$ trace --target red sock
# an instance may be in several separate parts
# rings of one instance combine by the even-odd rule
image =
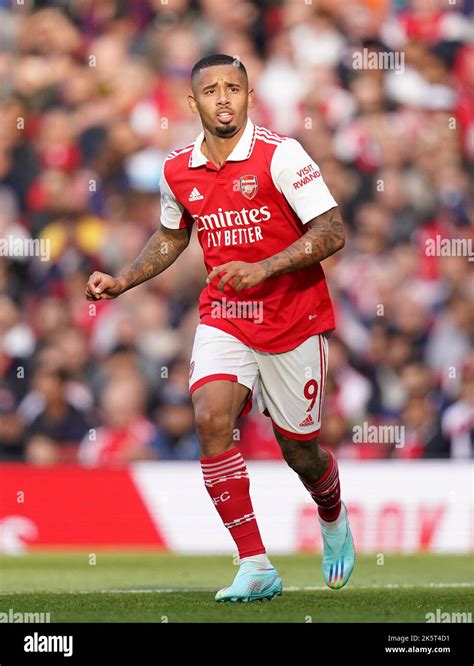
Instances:
[[[255,517],[249,493],[249,478],[245,462],[239,450],[235,447],[232,449],[212,458],[200,458],[206,488],[224,524],[229,530],[237,546],[240,558],[266,553]]]
[[[312,484],[308,483],[300,476],[301,481],[309,491],[313,499],[318,506],[318,511],[321,518],[327,522],[331,522],[337,519],[341,511],[340,486],[338,467],[335,457],[328,449],[321,447],[329,456],[329,462],[328,467],[321,478]]]

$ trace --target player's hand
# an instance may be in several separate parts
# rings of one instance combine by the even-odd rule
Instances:
[[[209,283],[218,276],[222,276],[218,284],[218,290],[223,291],[225,285],[229,283],[232,288],[238,292],[256,286],[264,281],[266,277],[266,272],[260,263],[250,263],[239,261],[232,261],[216,267],[215,266],[207,278],[207,283]]]
[[[85,293],[87,300],[91,300],[95,301],[100,300],[107,300],[114,299],[122,293],[123,289],[122,281],[107,274],[96,271],[89,277],[86,288]]]

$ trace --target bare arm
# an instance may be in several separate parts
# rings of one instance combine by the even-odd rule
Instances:
[[[130,266],[123,270],[117,278],[95,271],[89,278],[86,289],[86,299],[91,300],[109,300],[134,287],[154,277],[173,264],[189,243],[192,229],[187,227],[180,229],[169,229],[161,225],[159,230],[152,235],[138,257]]]
[[[234,261],[215,267],[206,279],[208,283],[218,275],[226,274],[221,279],[217,288],[222,291],[228,282],[237,291],[255,286],[267,279],[273,277],[318,263],[330,256],[343,247],[345,243],[344,231],[339,208],[336,206],[308,222],[308,229],[305,234],[286,249],[264,260],[254,263]]]
[[[259,262],[264,267],[266,278],[272,277],[303,268],[322,261],[342,248],[345,243],[345,236],[340,212],[338,207],[334,207],[308,222],[308,231],[299,239],[283,251]]]
[[[123,292],[142,283],[154,277],[173,264],[189,243],[191,232],[191,228],[186,227],[182,229],[169,229],[161,225],[159,230],[153,234],[136,260],[116,278],[121,282]]]

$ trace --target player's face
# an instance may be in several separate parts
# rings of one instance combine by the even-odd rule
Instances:
[[[240,70],[232,65],[220,65],[203,69],[196,76],[193,82],[193,94],[188,96],[189,105],[194,113],[199,113],[203,127],[215,135],[222,138],[234,136],[247,122],[247,111],[253,101],[253,90],[249,90],[247,79]]]

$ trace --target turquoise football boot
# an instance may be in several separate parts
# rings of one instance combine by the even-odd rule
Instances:
[[[323,576],[327,586],[333,589],[340,589],[347,583],[352,573],[355,563],[355,549],[348,519],[347,510],[343,502],[341,510],[343,518],[340,525],[336,529],[330,530],[326,528],[320,523],[324,547],[322,565]]]
[[[231,586],[218,591],[215,597],[215,601],[222,602],[249,602],[266,599],[271,600],[274,596],[282,594],[282,582],[275,567],[264,567],[252,561],[244,561],[240,566],[237,574]]]

